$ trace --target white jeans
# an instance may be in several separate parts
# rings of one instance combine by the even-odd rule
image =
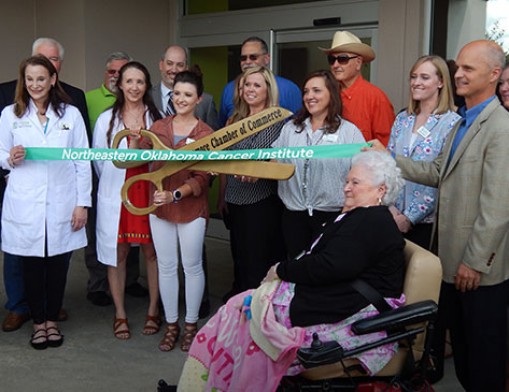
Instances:
[[[178,252],[180,248],[185,280],[186,323],[197,323],[199,310],[204,290],[205,278],[202,266],[202,258],[203,244],[206,226],[206,219],[200,217],[188,223],[173,223],[159,218],[154,215],[150,215],[151,232],[157,256],[158,267],[159,287],[167,322],[172,324],[178,320],[179,283],[178,272]]]

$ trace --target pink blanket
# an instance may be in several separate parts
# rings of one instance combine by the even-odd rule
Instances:
[[[246,296],[253,294],[254,290],[250,290],[231,298],[207,323],[198,333],[188,355],[200,362],[209,372],[201,376],[207,383],[206,390],[235,391],[275,391],[281,378],[285,375],[286,371],[295,358],[297,350],[301,345],[304,338],[304,330],[300,328],[291,328],[281,335],[281,324],[277,325],[270,305],[261,307],[266,310],[261,314],[253,314],[253,317],[262,317],[256,322],[262,325],[264,338],[269,342],[272,357],[277,354],[276,360],[271,359],[254,341],[250,331],[251,321],[247,319],[243,303]],[[272,293],[261,296],[261,301],[270,301]],[[276,333],[270,333],[271,328],[274,328]]]

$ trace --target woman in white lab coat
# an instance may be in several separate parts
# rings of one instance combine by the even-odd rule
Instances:
[[[142,334],[149,335],[159,332],[161,323],[158,307],[159,296],[156,257],[150,231],[148,216],[136,216],[127,211],[121,202],[120,191],[125,179],[144,171],[148,171],[147,165],[126,170],[115,167],[111,161],[94,161],[94,167],[99,179],[96,232],[98,260],[108,266],[108,278],[110,289],[116,310],[113,329],[115,337],[122,340],[131,338],[124,302],[127,257],[131,244],[140,243],[147,268],[147,274],[150,302]],[[124,129],[138,130],[150,128],[153,122],[161,118],[161,114],[155,106],[149,93],[151,88],[150,76],[145,66],[138,62],[133,61],[125,64],[121,69],[118,81],[117,99],[113,107],[100,115],[95,125],[93,143],[93,148],[110,148],[115,134]],[[129,198],[136,206],[148,206],[149,194],[148,183],[138,181],[129,189]],[[128,143],[124,137],[118,148],[128,148]]]
[[[87,219],[87,209],[91,204],[91,172],[90,163],[86,161],[25,161],[25,147],[49,147],[88,148],[86,131],[83,119],[78,109],[68,104],[69,98],[59,85],[56,70],[49,60],[42,56],[33,56],[21,63],[14,104],[5,108],[0,118],[0,161],[4,169],[11,170],[3,203],[2,220],[2,250],[21,257],[23,264],[26,296],[33,322],[33,332],[30,342],[35,349],[61,346],[64,338],[57,325],[58,313],[62,305],[69,262],[73,250],[86,246],[85,226]]]

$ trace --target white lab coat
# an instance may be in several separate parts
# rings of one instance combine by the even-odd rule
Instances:
[[[99,183],[97,199],[96,240],[97,252],[97,258],[101,263],[112,266],[117,266],[117,248],[121,206],[121,189],[125,181],[126,169],[120,169],[113,165],[112,161],[94,161],[94,168],[99,179]],[[109,148],[106,135],[112,115],[112,108],[100,114],[96,122],[93,134],[93,148]],[[124,124],[116,117],[111,136],[111,143],[116,134],[125,128]],[[123,138],[119,145],[118,149],[127,149],[127,139]],[[152,122],[147,111],[145,121],[146,127],[150,128]]]
[[[13,113],[14,105],[7,106],[2,112],[0,119],[0,162],[3,168],[10,171],[2,208],[2,250],[15,255],[45,257],[45,245],[47,241],[47,255],[52,256],[62,254],[86,246],[87,242],[85,228],[73,232],[71,222],[73,211],[76,206],[91,206],[91,166],[89,161],[45,161],[25,160],[14,168],[10,167],[8,160],[11,148],[17,145],[28,147],[52,147],[87,148],[88,144],[86,131],[83,119],[78,109],[68,104],[61,119],[50,105],[46,114],[48,121],[45,131],[37,117],[37,108],[31,100],[25,115],[19,118]]]

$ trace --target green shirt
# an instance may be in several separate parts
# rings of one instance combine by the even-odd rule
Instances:
[[[86,101],[90,123],[91,128],[93,133],[96,121],[100,114],[111,107],[112,107],[116,100],[116,95],[107,89],[103,83],[101,87],[93,90],[91,90],[85,93]]]

